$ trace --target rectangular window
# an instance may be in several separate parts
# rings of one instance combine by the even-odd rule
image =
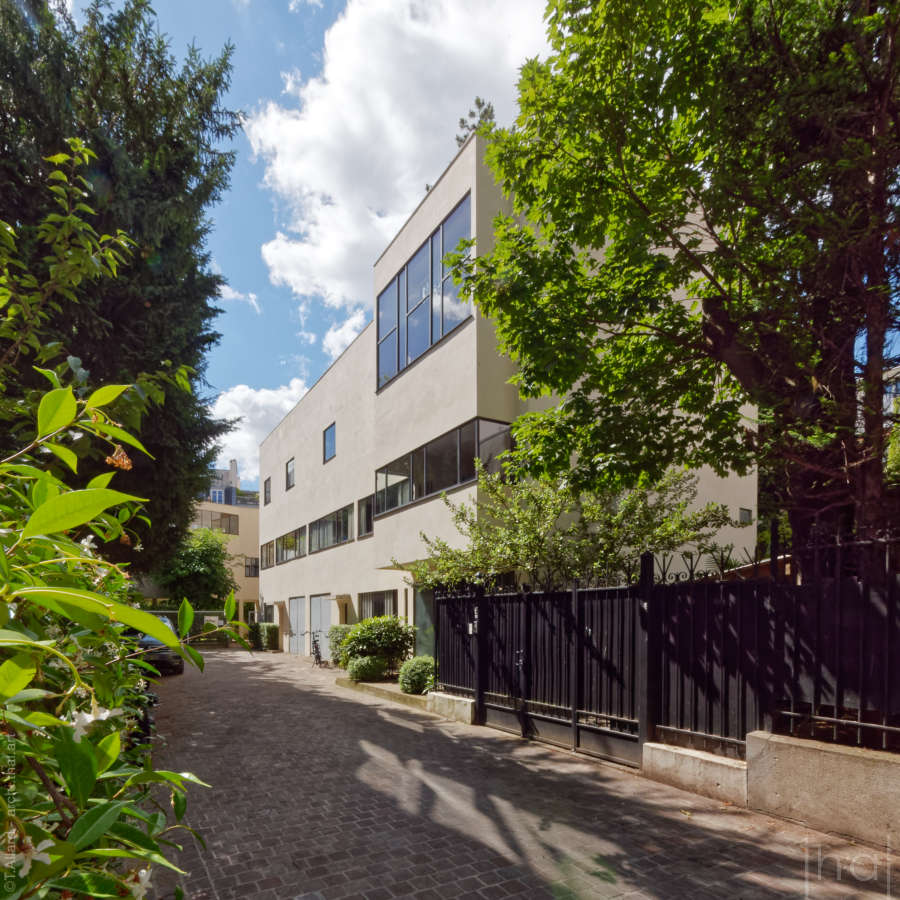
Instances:
[[[309,552],[315,552],[353,540],[353,503],[338,510],[309,524]]]
[[[275,542],[275,560],[276,564],[281,564],[305,555],[306,527],[302,526],[277,538]]]
[[[471,232],[471,203],[468,193],[433,234],[421,246],[377,298],[378,340],[377,361],[378,367],[377,384],[380,388],[471,315],[471,304],[461,301],[457,287],[453,282],[451,269],[443,263],[442,255],[456,250],[460,240],[469,239]]]
[[[358,532],[358,537],[366,536],[373,533],[374,495],[370,495],[358,501],[357,510]]]
[[[260,546],[260,568],[265,569],[271,568],[275,563],[274,541],[270,541]]]
[[[479,456],[489,471],[499,471],[497,455],[512,447],[510,425],[483,419],[474,419],[403,456],[376,472],[375,515],[379,515],[414,501],[475,479],[475,457]]]
[[[264,501],[264,505],[268,505],[271,501],[271,478],[267,477],[264,481],[263,495]]]
[[[224,489],[213,489],[210,493],[211,502],[220,504],[224,504],[225,500],[225,494]]]
[[[743,525],[747,525],[752,523],[753,519],[752,510],[747,508],[739,508],[739,523]]]
[[[206,528],[221,531],[227,534],[231,534],[235,535],[239,534],[239,516],[235,514],[221,513],[208,510],[201,510],[197,512],[194,522],[194,527]]]
[[[363,592],[359,594],[359,603],[360,615],[362,619],[371,618],[376,616],[397,615],[397,590],[386,590],[385,591]]]
[[[323,433],[323,462],[327,462],[336,455],[336,428],[335,423],[333,423],[325,429]]]
[[[246,578],[259,578],[259,558],[245,557],[245,563],[244,574]]]
[[[294,486],[295,482],[295,477],[294,458],[290,458],[285,465],[285,489],[288,490]]]

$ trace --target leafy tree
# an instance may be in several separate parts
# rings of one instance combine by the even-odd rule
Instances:
[[[460,117],[458,125],[460,132],[456,137],[457,146],[461,147],[471,133],[476,131],[483,125],[489,125],[495,121],[495,115],[492,103],[484,100],[476,95],[474,102],[474,107],[469,110],[467,117]]]
[[[164,569],[155,575],[158,584],[169,592],[171,598],[177,602],[184,598],[197,608],[205,609],[221,607],[227,596],[238,588],[232,570],[228,563],[232,558],[227,550],[228,537],[220,531],[204,528],[199,528],[190,532],[186,539],[179,547]]]
[[[746,472],[754,463],[779,473],[772,481],[789,511],[794,540],[804,542],[813,523],[878,528],[898,519],[883,487],[886,414],[881,403],[890,336],[898,324],[897,174],[900,169],[897,36],[900,3],[839,0],[658,0],[597,4],[560,0],[547,7],[552,56],[525,64],[519,84],[520,115],[512,129],[494,129],[488,159],[514,202],[514,215],[497,220],[496,249],[471,264],[469,286],[482,310],[496,319],[502,347],[520,363],[519,388],[526,397],[552,392],[566,399],[548,412],[526,416],[514,427],[521,457],[534,473],[564,473],[575,454],[573,477],[578,486],[633,485],[647,475],[654,481],[672,464]]]
[[[886,479],[889,484],[900,487],[900,425],[896,424],[900,422],[900,397],[894,399],[892,406],[894,415],[894,424],[889,435],[887,447],[886,472]]]
[[[134,252],[119,278],[92,285],[71,284],[69,300],[50,310],[42,329],[42,344],[93,381],[140,382],[143,394],[131,392],[114,409],[117,420],[135,429],[141,405],[152,402],[144,412],[143,439],[152,457],[138,456],[120,476],[124,488],[149,497],[147,509],[157,528],[138,524],[135,547],[119,544],[104,551],[145,571],[161,564],[187,532],[194,498],[206,488],[217,439],[228,425],[210,418],[204,393],[205,354],[219,337],[211,327],[222,279],[210,271],[205,243],[210,227],[206,213],[226,188],[234,154],[221,147],[239,127],[237,114],[221,106],[230,75],[231,46],[208,62],[192,47],[183,65],[175,63],[147,0],[127,0],[115,11],[99,0],[87,9],[80,29],[64,15],[51,14],[44,3],[34,3],[27,17],[13,0],[0,1],[0,218],[17,223],[23,250],[30,255],[41,240],[36,228],[55,203],[42,187],[50,166],[45,160],[72,135],[80,137],[98,153],[86,174],[98,233],[113,234],[123,228],[134,240]],[[29,366],[21,366],[15,376],[18,386],[9,393],[19,395],[39,384]],[[96,474],[105,466],[102,456],[82,464]]]
[[[125,536],[140,513],[140,498],[109,486],[123,472],[111,461],[105,473],[89,480],[80,465],[86,439],[100,444],[111,460],[118,454],[108,428],[117,428],[109,409],[132,389],[123,383],[93,387],[48,368],[40,373],[50,386],[33,399],[20,396],[5,408],[14,433],[28,436],[0,460],[0,692],[5,750],[4,772],[16,787],[0,800],[4,844],[3,897],[146,896],[156,866],[174,867],[165,855],[184,826],[186,784],[202,784],[191,774],[156,770],[135,726],[145,709],[148,667],[127,628],[148,633],[202,668],[203,658],[185,641],[194,613],[186,604],[179,613],[179,637],[153,616],[132,607],[128,575],[121,567],[95,556],[89,539],[76,540],[85,531],[104,542]],[[99,235],[90,224],[78,173],[92,157],[74,140],[69,154],[54,155],[49,178],[63,211],[46,216],[37,229],[45,258],[38,272],[31,269],[27,244],[13,226],[0,220],[0,332],[11,355],[0,358],[0,398],[6,399],[19,350],[41,354],[40,328],[47,310],[70,297],[75,286],[85,282],[96,286],[114,277],[130,246],[124,235]],[[138,444],[135,438],[120,430],[116,438]],[[233,599],[225,612],[233,620]]]
[[[463,548],[453,547],[449,542],[422,534],[428,555],[409,568],[416,584],[430,587],[463,583],[492,584],[511,575],[535,589],[549,591],[565,587],[577,579],[617,583],[636,574],[641,552],[668,553],[686,549],[688,545],[707,545],[715,531],[731,522],[724,506],[711,503],[700,509],[691,509],[696,496],[696,476],[671,470],[656,484],[645,483],[631,491],[580,492],[565,477],[540,479],[520,478],[507,482],[502,473],[487,473],[478,460],[478,500],[455,504],[445,497],[455,525],[465,541]]]

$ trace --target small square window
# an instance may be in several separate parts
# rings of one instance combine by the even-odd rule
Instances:
[[[263,491],[264,505],[268,505],[271,501],[271,478],[267,477],[264,481]]]
[[[740,525],[747,525],[752,523],[753,517],[752,510],[747,508],[739,508],[739,517],[738,517]]]
[[[289,459],[285,465],[285,489],[287,490],[293,487],[295,483],[294,458]]]
[[[323,433],[323,462],[327,462],[336,455],[336,430],[335,423],[333,423],[325,429]]]

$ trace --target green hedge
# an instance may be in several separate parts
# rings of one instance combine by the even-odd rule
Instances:
[[[388,664],[385,658],[378,656],[351,657],[348,664],[348,674],[351,680],[358,682],[367,682],[383,680],[388,670]]]
[[[276,651],[280,650],[279,631],[279,627],[277,623],[259,623],[260,635],[260,640],[263,647],[268,650]]]
[[[264,649],[262,638],[262,634],[259,622],[254,622],[249,624],[248,629],[248,640],[253,650],[260,651]]]
[[[343,625],[337,624],[330,627],[327,635],[331,659],[334,664],[342,668],[346,668],[349,658],[346,654],[344,644],[352,628],[350,625]]]
[[[430,656],[419,656],[408,660],[401,666],[399,674],[399,686],[404,693],[413,694],[424,694],[433,687],[434,681],[435,666],[434,659]]]
[[[366,619],[352,626],[342,645],[342,652],[350,659],[361,657],[379,656],[385,659],[389,668],[393,669],[402,661],[408,657],[414,648],[416,629],[395,616],[382,616]]]

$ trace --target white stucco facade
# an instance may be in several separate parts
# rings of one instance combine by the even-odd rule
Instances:
[[[460,541],[439,491],[428,491],[425,479],[417,486],[414,471],[419,456],[430,467],[432,449],[456,440],[458,483],[444,488],[455,502],[473,496],[474,484],[462,469],[466,434],[486,435],[492,422],[509,423],[539,403],[521,400],[508,382],[514,371],[513,362],[499,354],[493,324],[475,312],[436,341],[431,330],[431,346],[390,379],[380,378],[379,361],[387,328],[374,308],[374,319],[260,445],[260,602],[274,608],[285,650],[309,654],[311,630],[319,630],[322,649],[328,625],[361,619],[372,592],[395,591],[393,610],[417,624],[415,594],[406,573],[392,568],[392,560],[407,562],[423,557],[422,532],[457,545]],[[378,298],[398,276],[468,196],[470,232],[478,254],[491,249],[493,217],[504,207],[503,197],[483,161],[483,144],[478,137],[469,139],[374,265],[373,298]],[[383,509],[390,492],[385,488],[370,534],[360,534],[360,501],[376,492],[376,471],[408,455],[410,460],[409,497],[397,508]],[[703,472],[699,499],[726,502],[736,517],[740,506],[756,514],[756,477],[719,479]],[[352,526],[340,519],[341,542],[315,551],[311,524],[352,504]],[[275,542],[294,531],[289,558],[276,561]],[[333,425],[333,455],[326,460],[325,431]],[[286,466],[292,459],[294,484],[289,488]],[[746,543],[751,537],[737,532],[738,543]],[[302,540],[303,554],[292,549]],[[430,304],[441,295],[433,289]]]

